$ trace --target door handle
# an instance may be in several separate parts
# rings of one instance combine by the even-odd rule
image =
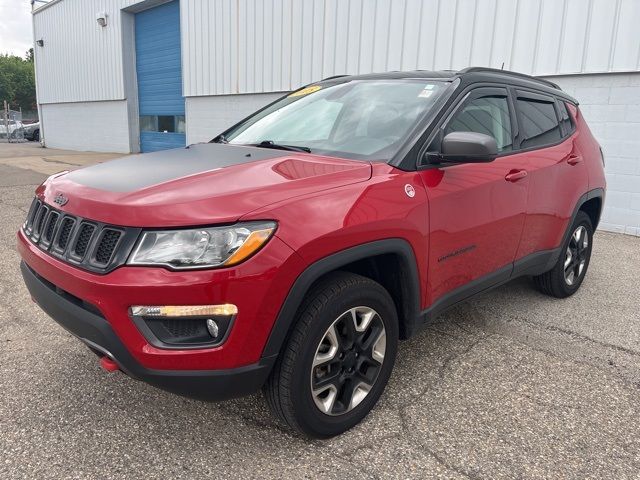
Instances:
[[[505,180],[511,182],[515,182],[526,177],[527,175],[527,171],[525,170],[513,170],[505,176]]]
[[[575,165],[581,162],[582,161],[582,157],[578,155],[574,154],[570,154],[568,157],[567,162],[570,165]]]

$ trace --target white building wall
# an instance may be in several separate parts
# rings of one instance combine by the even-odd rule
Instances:
[[[287,91],[328,76],[392,70],[435,69],[459,69],[470,65],[500,67],[538,75],[640,71],[640,31],[636,24],[640,16],[640,0],[194,0],[180,0],[183,62],[183,92],[186,97],[227,94]],[[35,48],[39,103],[125,99],[123,49],[135,48],[131,42],[123,42],[122,10],[151,6],[163,0],[55,0],[34,12],[35,39],[44,39],[45,46]],[[108,27],[99,27],[95,14],[103,11],[108,15]]]
[[[128,111],[126,101],[83,102],[50,104],[41,105],[41,122],[46,126],[47,146],[53,148],[59,148],[84,151],[130,153],[129,134],[127,117]]]
[[[121,100],[125,98],[123,67],[123,54],[121,9],[133,4],[136,0],[104,0],[96,1],[74,0],[59,0],[41,7],[34,15],[34,36],[36,40],[42,39],[44,43],[42,47],[35,45],[34,50],[36,65],[38,100],[39,104],[70,102],[111,100]],[[97,13],[106,11],[108,23],[106,27],[100,27],[96,20]]]
[[[263,94],[243,95],[229,95],[194,97],[187,98],[186,105],[187,139],[187,144],[202,142],[207,142],[231,126],[257,110],[279,98],[284,93],[267,93]]]
[[[183,52],[184,94],[188,96],[284,91],[333,75],[367,73],[374,71],[459,69],[469,66],[489,66],[538,75],[640,71],[640,29],[636,27],[640,14],[640,1],[636,0],[215,0],[181,0]]]
[[[580,107],[594,135],[602,146],[606,161],[607,193],[600,229],[636,235],[640,235],[640,73],[626,74],[586,75],[556,77],[551,79],[580,101]]]

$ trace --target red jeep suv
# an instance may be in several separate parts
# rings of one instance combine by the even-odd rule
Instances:
[[[423,71],[332,77],[290,93],[228,129],[210,142],[167,151],[132,156],[51,177],[38,188],[25,224],[17,234],[23,277],[34,301],[49,315],[93,350],[106,370],[117,370],[171,392],[202,399],[218,400],[262,390],[274,414],[294,429],[314,437],[330,437],[355,426],[376,404],[391,374],[399,339],[409,338],[446,308],[517,277],[531,275],[542,292],[562,299],[578,290],[589,266],[593,237],[603,205],[605,185],[602,153],[574,100],[553,83],[517,73],[480,68],[457,71]]]

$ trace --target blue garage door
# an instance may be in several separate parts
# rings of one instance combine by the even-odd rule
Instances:
[[[181,52],[180,33],[180,14],[179,3],[177,0],[136,14],[135,25],[136,59],[140,120],[140,144],[142,152],[154,151],[185,146],[185,105],[182,93]]]

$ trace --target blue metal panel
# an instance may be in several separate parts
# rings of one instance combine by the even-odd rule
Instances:
[[[141,150],[143,153],[176,148],[181,148],[185,146],[185,133],[175,133],[149,132],[141,131],[140,136]]]
[[[181,46],[180,35],[180,8],[178,0],[137,13],[135,19],[136,62],[140,116],[157,115],[177,116],[185,114],[185,103],[182,94]],[[186,139],[184,133],[143,132],[140,137],[141,148],[143,152],[184,146]]]

